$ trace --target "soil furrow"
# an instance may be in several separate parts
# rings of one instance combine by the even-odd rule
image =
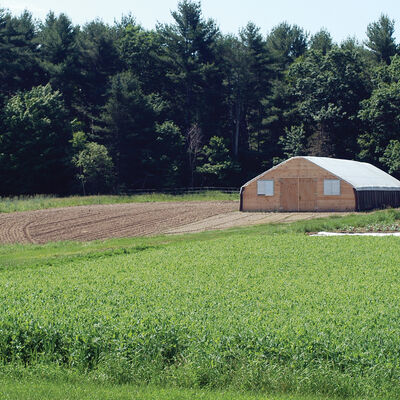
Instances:
[[[242,213],[238,212],[239,204],[235,201],[213,201],[209,202],[174,202],[140,203],[82,206],[14,213],[10,214],[0,214],[0,243],[46,243],[52,241],[68,240],[85,241],[110,238],[184,233],[274,222],[290,222],[301,219],[308,219],[330,215],[330,213]]]

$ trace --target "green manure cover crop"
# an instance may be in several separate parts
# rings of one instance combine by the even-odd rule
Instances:
[[[143,384],[266,392],[400,398],[400,274],[399,261],[400,243],[398,238],[350,237],[327,238],[306,236],[302,234],[264,234],[260,228],[252,233],[236,232],[212,237],[159,243],[151,247],[142,246],[135,251],[66,258],[54,258],[44,264],[4,266],[0,271],[0,371],[21,370],[55,368],[82,373],[97,382]]]

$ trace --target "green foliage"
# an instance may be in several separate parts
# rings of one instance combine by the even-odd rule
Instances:
[[[363,66],[363,61],[356,51],[345,50],[334,47],[324,55],[321,51],[311,50],[303,57],[289,67],[288,76],[293,92],[296,96],[298,112],[300,119],[304,124],[306,130],[311,138],[309,149],[313,155],[347,157],[355,152],[359,125],[357,119],[358,105],[367,95],[366,82],[362,74]]]
[[[305,139],[305,135],[304,126],[303,125],[299,126],[293,126],[289,129],[285,128],[285,136],[280,137],[279,144],[282,146],[284,155],[288,158],[292,157],[297,156],[305,155],[305,145],[304,141]]]
[[[163,87],[161,93],[168,103],[172,105],[174,111],[169,113],[168,118],[174,121],[186,137],[192,127],[197,125],[207,141],[212,134],[219,133],[221,124],[217,116],[222,110],[223,101],[222,76],[219,65],[223,63],[217,52],[217,46],[220,33],[216,23],[212,19],[206,20],[202,14],[200,3],[195,1],[183,0],[178,3],[177,11],[172,12],[173,24],[158,24],[157,29],[162,51],[160,55],[162,59],[161,67],[164,71]],[[189,160],[186,177],[188,184],[192,179],[192,167]]]
[[[375,87],[370,97],[362,102],[359,114],[360,119],[365,122],[365,130],[358,140],[361,149],[360,156],[363,159],[377,162],[380,157],[387,157],[383,155],[391,140],[397,140],[400,127],[400,118],[398,112],[400,105],[400,58],[397,54],[393,59],[391,66],[379,67],[375,69]]]
[[[63,134],[72,127],[72,132],[85,131],[88,141],[106,147],[115,164],[115,189],[181,187],[210,182],[224,182],[229,174],[232,184],[237,186],[291,154],[300,152],[293,143],[285,150],[292,127],[304,127],[303,153],[352,159],[359,158],[379,165],[391,140],[398,140],[398,96],[399,60],[393,20],[384,15],[367,27],[368,40],[365,45],[350,37],[338,46],[325,28],[310,37],[300,26],[284,22],[277,25],[266,35],[251,21],[235,35],[222,35],[215,20],[204,18],[200,1],[181,0],[172,14],[172,23],[160,23],[152,30],[141,27],[130,13],[111,25],[95,20],[82,26],[74,25],[68,16],[49,12],[44,21],[35,21],[27,10],[17,17],[0,8],[0,178],[2,194],[50,192],[59,194],[78,191],[70,161],[78,149],[71,149],[70,135]],[[10,134],[10,103],[15,96],[24,97],[34,88],[48,84],[60,94],[64,104],[58,116],[51,109],[49,118],[66,122],[56,129],[57,140],[52,143],[59,160],[66,168],[51,167],[45,154],[39,157],[38,149],[30,143],[33,136],[45,138],[41,124],[22,126],[14,147]],[[215,138],[228,150],[209,150],[226,156],[226,160],[206,161],[212,154],[204,155],[203,165],[197,163],[199,152]],[[48,183],[31,175],[34,170],[51,171]],[[193,128],[201,134],[193,141]]]
[[[224,84],[228,94],[226,100],[232,115],[230,127],[234,132],[232,144],[233,150],[233,156],[237,159],[239,152],[239,143],[245,141],[245,135],[241,132],[244,118],[245,119],[247,112],[244,108],[249,95],[248,87],[250,74],[249,65],[249,60],[246,54],[244,43],[235,37],[227,36],[224,40],[222,46],[227,72]]]
[[[79,151],[83,150],[84,148],[87,143],[87,135],[85,132],[81,131],[75,131],[77,132],[73,132],[72,138],[70,142],[74,150]]]
[[[123,72],[113,77],[111,83],[109,98],[105,106],[102,118],[102,123],[105,127],[101,132],[103,141],[110,150],[110,153],[115,163],[117,176],[120,184],[143,186],[143,182],[146,172],[144,168],[144,162],[147,157],[146,153],[150,150],[152,143],[152,135],[157,112],[153,107],[152,98],[144,94],[141,87],[140,82],[131,72]]]
[[[382,14],[379,21],[369,24],[367,28],[367,36],[369,40],[366,44],[368,48],[372,51],[378,61],[382,61],[386,63],[386,64],[390,64],[390,58],[396,54],[397,48],[395,41],[394,34],[394,20],[389,19],[386,15]]]
[[[286,393],[397,398],[399,367],[398,360],[399,324],[397,252],[399,244],[396,238],[316,238],[295,234],[267,235],[268,227],[256,227],[253,232],[244,230],[210,236],[172,238],[170,243],[159,237],[157,247],[136,247],[122,253],[79,254],[73,258],[57,257],[33,264],[27,259],[22,266],[3,269],[0,273],[0,330],[0,355],[4,363],[12,367],[21,363],[29,369],[40,365],[59,366],[68,371],[82,371],[88,378],[112,383],[125,382],[200,388],[199,387]],[[41,252],[47,246],[21,246],[16,251]],[[71,244],[57,244],[60,253]]]
[[[155,129],[155,142],[152,147],[153,154],[147,167],[148,172],[153,174],[153,181],[157,187],[173,187],[179,184],[182,174],[181,170],[184,163],[185,141],[180,129],[171,121],[166,121],[160,124],[156,124]]]
[[[248,23],[246,27],[240,32],[240,37],[243,48],[244,57],[244,62],[247,70],[244,79],[245,86],[241,98],[243,110],[241,116],[238,120],[239,124],[246,126],[247,130],[241,139],[241,147],[258,152],[266,139],[263,124],[265,109],[263,101],[267,92],[269,92],[271,85],[271,78],[273,74],[272,59],[271,52],[268,50],[266,41],[261,34],[260,29],[252,23]],[[247,141],[248,145],[244,145],[243,141]]]
[[[237,164],[232,160],[222,138],[214,136],[210,140],[209,145],[204,146],[202,152],[202,158],[200,161],[201,165],[196,168],[196,172],[202,174],[210,176],[210,183],[212,184],[229,185],[229,178],[232,179],[232,175],[238,168]]]
[[[2,107],[5,100],[19,90],[29,90],[32,86],[40,84],[42,71],[39,65],[38,50],[35,42],[37,34],[35,23],[31,15],[28,11],[24,11],[19,17],[15,17],[0,8],[0,77],[0,107]]]
[[[118,50],[122,61],[129,70],[134,71],[135,75],[138,76],[145,89],[146,93],[154,93],[159,91],[160,77],[162,62],[160,55],[161,51],[160,46],[160,37],[153,31],[147,31],[138,25],[128,24],[121,33],[118,39]]]
[[[98,20],[85,24],[76,37],[77,49],[79,56],[75,66],[79,71],[75,83],[79,88],[79,95],[74,98],[74,110],[77,117],[85,124],[81,129],[88,132],[91,140],[98,139],[95,134],[96,129],[99,124],[100,116],[103,108],[107,100],[107,93],[111,76],[119,72],[122,64],[118,53],[118,44],[116,31],[109,26]]]
[[[332,38],[330,34],[327,30],[323,29],[321,29],[321,30],[312,36],[310,40],[310,49],[315,50],[321,51],[324,56],[327,52],[331,50],[333,46],[333,42]]]
[[[304,54],[307,49],[307,34],[299,26],[295,25],[292,26],[285,22],[283,22],[272,29],[272,30],[267,39],[267,45],[275,61],[282,70],[290,64],[297,58]]]
[[[1,184],[0,193],[17,194],[31,194],[37,191],[41,193],[64,192],[68,190],[70,175],[68,164],[69,141],[71,137],[71,127],[68,121],[68,116],[60,92],[52,90],[50,84],[36,87],[30,91],[13,96],[6,104],[2,124],[2,131],[0,135],[0,176]]]
[[[88,192],[91,193],[103,193],[111,190],[114,182],[114,166],[111,158],[109,155],[106,147],[97,143],[91,142],[88,143],[82,142],[82,136],[80,144],[78,141],[78,137],[75,133],[73,144],[83,146],[83,147],[72,159],[73,164],[79,171],[77,178],[81,181],[84,195]]]
[[[397,140],[391,140],[385,150],[383,155],[380,159],[380,162],[388,167],[388,170],[390,174],[395,173],[399,174],[400,170],[400,142]]]
[[[44,23],[40,27],[40,31],[38,35],[37,42],[39,46],[42,67],[45,71],[47,75],[48,81],[54,88],[62,92],[65,101],[68,107],[72,107],[76,99],[79,95],[79,91],[76,84],[81,78],[78,62],[80,54],[77,42],[77,38],[79,27],[73,26],[71,21],[64,13],[57,16],[53,12],[49,12]]]

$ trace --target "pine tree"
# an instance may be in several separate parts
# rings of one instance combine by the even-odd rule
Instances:
[[[396,54],[397,48],[395,41],[394,34],[394,20],[390,20],[387,16],[382,14],[379,21],[369,24],[367,30],[367,34],[368,40],[365,45],[372,51],[378,61],[382,61],[389,65],[390,61],[390,58]]]

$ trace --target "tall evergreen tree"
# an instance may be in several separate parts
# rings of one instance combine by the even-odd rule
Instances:
[[[120,30],[117,45],[123,68],[132,72],[141,81],[143,90],[148,94],[157,92],[161,90],[160,83],[165,77],[160,57],[161,49],[159,35],[153,31],[147,31],[135,23],[130,23]]]
[[[310,40],[310,49],[314,50],[318,50],[322,52],[324,55],[333,47],[333,41],[331,36],[329,32],[325,29],[321,29],[321,30],[312,36]]]
[[[39,64],[37,46],[35,42],[36,32],[35,24],[30,13],[27,10],[18,17],[14,17],[10,14],[4,11],[0,10],[0,97],[3,97],[3,101],[14,94],[19,90],[28,90],[41,82],[41,71]]]
[[[225,36],[222,47],[225,66],[225,81],[224,81],[226,92],[224,101],[228,104],[230,110],[229,115],[230,124],[228,125],[231,132],[231,147],[236,160],[238,157],[240,145],[244,143],[247,148],[248,144],[243,133],[245,130],[246,98],[250,94],[247,92],[250,72],[245,49],[243,42],[234,36]]]
[[[93,139],[96,135],[96,127],[99,123],[103,107],[107,101],[107,92],[109,88],[110,78],[121,70],[122,66],[117,49],[117,35],[114,29],[100,21],[96,20],[85,25],[79,33],[78,38],[80,52],[79,57],[79,71],[77,84],[80,95],[76,97],[75,106],[79,120],[85,124],[85,129]]]
[[[270,92],[272,76],[272,60],[265,41],[260,32],[260,29],[250,22],[240,33],[240,37],[243,44],[246,55],[246,60],[248,71],[248,76],[246,92],[246,121],[248,144],[248,148],[256,152],[260,152],[260,146],[263,139],[263,127],[264,109],[263,100]]]
[[[161,45],[164,50],[162,56],[164,63],[165,78],[161,88],[161,94],[171,107],[170,119],[178,125],[182,133],[187,136],[194,125],[198,125],[202,133],[202,137],[207,140],[212,136],[221,132],[221,113],[224,106],[223,95],[223,77],[218,65],[220,61],[220,57],[217,52],[218,40],[220,36],[219,30],[213,20],[205,20],[202,15],[200,3],[188,0],[184,0],[178,3],[178,10],[172,13],[174,20],[173,24],[158,25],[157,30],[161,40]],[[189,152],[189,142],[187,142],[187,149]],[[187,176],[188,182],[191,178]]]
[[[308,35],[297,25],[291,25],[286,22],[283,22],[272,29],[267,38],[267,46],[275,62],[278,71],[282,71],[297,58],[306,52],[308,45]]]
[[[246,27],[240,31],[239,38],[228,36],[224,38],[223,53],[226,66],[226,75],[225,84],[227,91],[226,100],[230,106],[233,156],[237,159],[239,154],[243,155],[250,150],[257,152],[260,150],[260,141],[262,137],[262,123],[264,116],[263,100],[270,89],[271,69],[271,60],[266,45],[259,28],[252,23],[248,23]]]
[[[396,54],[397,47],[395,42],[394,33],[394,20],[390,20],[387,16],[382,14],[379,20],[368,25],[367,30],[367,34],[368,40],[365,45],[372,51],[378,61],[382,61],[389,65],[390,61],[390,58]]]
[[[102,120],[103,128],[101,140],[102,144],[106,144],[109,149],[115,165],[117,177],[119,184],[129,187],[145,187],[147,175],[144,164],[148,156],[148,152],[151,147],[152,137],[156,120],[156,113],[153,106],[151,97],[144,94],[137,78],[131,72],[124,72],[116,75],[112,78],[108,101],[105,105]]]
[[[42,66],[46,73],[46,77],[54,89],[60,90],[63,95],[64,100],[68,109],[73,110],[77,99],[80,95],[79,85],[82,80],[80,68],[80,53],[77,39],[79,28],[74,26],[71,21],[65,14],[61,14],[57,17],[52,11],[47,16],[45,22],[40,25],[40,30],[38,36],[38,45],[40,49],[40,55],[42,62]]]
[[[167,25],[159,25],[157,31],[161,38],[162,45],[165,50],[164,56],[167,81],[165,83],[163,94],[171,103],[176,111],[182,116],[177,121],[183,131],[188,131],[194,122],[206,122],[201,120],[205,109],[209,110],[211,105],[217,100],[211,97],[216,93],[215,81],[217,73],[216,60],[216,43],[219,33],[217,26],[213,20],[203,20],[200,3],[184,0],[178,3],[178,10],[171,13],[175,23]]]

